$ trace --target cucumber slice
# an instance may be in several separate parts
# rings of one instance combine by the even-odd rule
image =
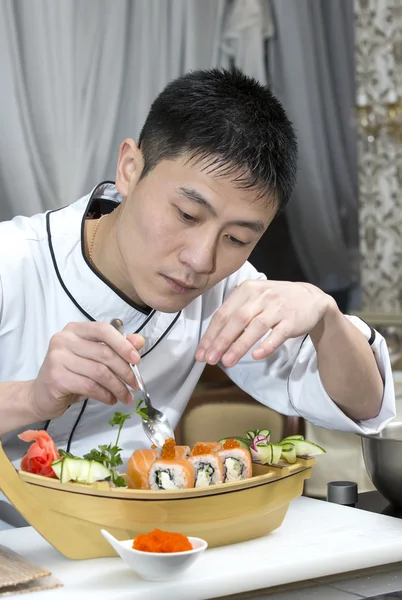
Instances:
[[[62,464],[64,459],[60,459],[54,462],[53,462],[51,466],[58,479],[61,479]]]
[[[111,471],[102,464],[96,461],[87,461],[91,463],[90,464],[87,480],[86,484],[87,483],[91,484],[97,481],[105,480],[112,475]]]
[[[77,474],[80,467],[80,463],[81,459],[71,458],[67,458],[67,457],[52,463],[52,468],[56,475],[62,483],[66,483],[72,480],[75,480]]]
[[[316,456],[321,455],[327,453],[324,449],[316,444],[305,440],[295,440],[290,441],[295,446],[296,456],[300,457],[303,456]]]
[[[282,453],[283,448],[281,445],[277,444],[271,444],[272,450],[272,465],[276,465],[279,463]]]
[[[62,483],[66,483],[71,480],[70,467],[70,465],[68,461],[64,458],[62,461],[61,467],[60,480]]]
[[[53,463],[51,465],[54,472],[58,478],[62,483],[65,483],[71,480],[70,472],[68,462],[66,464],[66,459],[62,459],[58,460]]]
[[[245,449],[250,450],[250,448],[252,440],[236,436],[235,436],[224,438],[218,441],[222,446],[227,440],[231,440],[232,439],[238,441],[240,446],[241,447]]]
[[[86,459],[72,459],[76,461],[76,464],[71,464],[70,468],[70,472],[72,480],[81,483],[88,483],[88,477],[91,465],[91,463],[96,461],[90,461]]]
[[[292,435],[284,438],[278,443],[281,443],[287,441],[300,440],[304,440],[304,436],[302,435]]]
[[[287,462],[291,464],[295,463],[297,459],[296,452],[296,448],[294,444],[289,442],[290,443],[281,443],[280,446],[282,447],[281,458],[284,458]]]
[[[257,456],[255,462],[260,462],[258,463],[264,464],[277,465],[282,455],[283,447],[277,444],[257,444]],[[254,454],[253,450],[251,454]]]
[[[79,458],[73,458],[67,457],[52,463],[52,468],[56,475],[62,483],[66,483],[70,481],[74,481],[88,484],[96,481],[103,480],[112,475],[111,471],[98,462]]]
[[[262,464],[272,464],[273,455],[272,446],[271,444],[266,444],[262,445],[257,445],[257,456],[258,456],[257,460]]]
[[[269,440],[271,431],[268,429],[263,429],[261,430],[257,430],[255,434],[258,435],[262,435],[268,438]]]
[[[247,438],[248,438],[252,441],[257,434],[257,431],[249,430],[246,433]]]

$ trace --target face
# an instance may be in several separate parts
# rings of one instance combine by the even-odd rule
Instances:
[[[230,179],[206,173],[202,164],[187,163],[183,158],[161,162],[141,180],[137,179],[141,168],[141,157],[129,159],[130,154],[139,150],[127,148],[125,156],[123,143],[120,155],[116,184],[120,192],[126,199],[120,209],[117,226],[117,242],[124,272],[140,302],[163,312],[176,312],[188,305],[194,299],[242,266],[275,215],[275,207],[267,204],[266,200],[256,200],[256,191],[237,189]]]

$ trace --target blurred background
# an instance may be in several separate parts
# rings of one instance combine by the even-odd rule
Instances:
[[[343,312],[361,310],[373,314],[397,315],[402,312],[402,23],[402,0],[0,0],[0,77],[1,99],[0,142],[0,221],[19,214],[28,215],[69,204],[90,191],[100,180],[113,179],[119,144],[127,136],[137,138],[151,102],[168,81],[190,69],[234,65],[271,87],[283,102],[298,132],[300,147],[298,186],[285,214],[278,216],[250,259],[268,278],[310,281],[334,296]]]

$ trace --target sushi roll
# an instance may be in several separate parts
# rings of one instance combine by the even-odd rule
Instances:
[[[190,447],[188,446],[182,445],[184,446],[175,446],[174,450],[175,452],[175,459],[184,459],[189,457],[191,452]]]
[[[222,445],[218,442],[197,442],[194,446],[191,453],[193,455],[207,454],[214,452],[216,452],[222,449]]]
[[[230,440],[225,443],[223,449],[217,453],[223,464],[223,479],[224,483],[229,482],[235,482],[250,478],[252,475],[252,461],[250,451],[240,447],[240,443]]]
[[[145,449],[141,450],[135,450],[130,458],[129,458],[127,466],[127,484],[129,488],[140,489],[149,489],[149,475],[150,467],[159,456],[159,451],[156,449]]]
[[[193,465],[195,473],[195,488],[204,487],[209,487],[207,486],[223,483],[223,468],[222,461],[218,454],[211,452],[213,453],[194,455],[190,456],[188,460]]]
[[[195,474],[193,464],[186,459],[166,459],[160,458],[155,461],[150,468],[149,477],[149,485],[152,490],[171,490],[191,488],[194,487]]]

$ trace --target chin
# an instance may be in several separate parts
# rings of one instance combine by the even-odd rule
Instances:
[[[169,313],[174,313],[178,312],[183,309],[191,303],[195,299],[192,297],[166,297],[157,296],[145,299],[146,304],[156,310],[160,312]]]
[[[159,301],[156,301],[151,304],[152,308],[160,312],[169,313],[176,313],[183,309],[190,304],[192,300],[184,302],[184,298],[181,302],[171,300],[167,300],[159,299]]]

